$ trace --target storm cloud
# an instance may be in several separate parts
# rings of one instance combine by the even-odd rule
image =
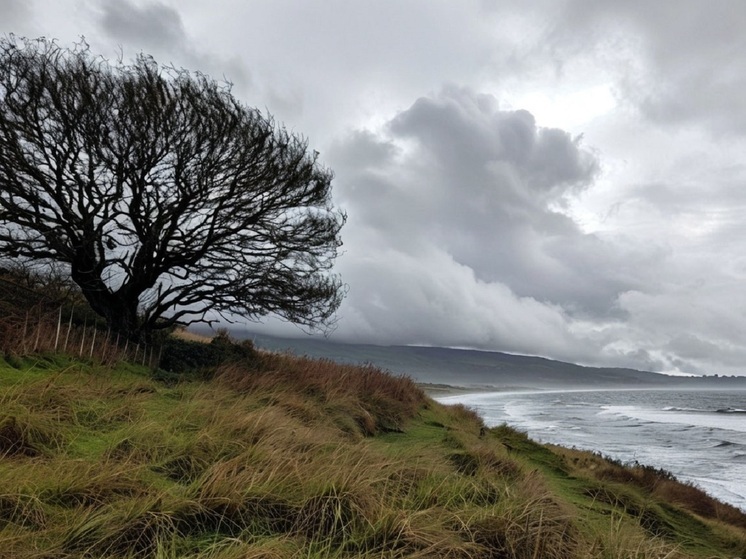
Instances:
[[[746,67],[746,5],[739,0],[660,2],[600,0],[470,1],[453,3],[414,0],[392,3],[264,0],[248,3],[187,0],[81,0],[0,1],[5,16],[0,32],[52,37],[69,44],[83,36],[95,52],[128,58],[143,53],[232,82],[235,96],[271,114],[290,131],[303,134],[335,173],[335,202],[349,214],[338,269],[349,288],[332,338],[343,341],[458,346],[533,354],[591,364],[626,366],[681,373],[745,374],[746,282]],[[300,335],[298,329],[270,318],[264,324],[246,326],[275,334]]]
[[[178,47],[183,46],[186,42],[186,33],[181,19],[177,10],[159,3],[155,3],[138,6],[126,0],[118,2],[107,3],[102,6],[101,23],[102,30],[114,39],[123,43],[142,45],[143,50],[148,51],[155,49]]]
[[[351,288],[342,312],[347,322],[345,335],[388,343],[407,342],[493,348],[525,353],[539,344],[544,352],[578,359],[582,345],[572,332],[587,320],[615,320],[624,315],[618,304],[620,294],[642,287],[645,274],[636,275],[628,270],[632,261],[638,269],[660,260],[663,254],[655,248],[631,250],[584,232],[562,210],[567,200],[590,186],[599,170],[596,156],[564,130],[540,128],[528,111],[500,110],[496,97],[450,86],[434,97],[423,97],[387,122],[379,132],[359,131],[339,142],[329,156],[338,172],[340,202],[350,215],[346,236],[346,254],[339,265]]]

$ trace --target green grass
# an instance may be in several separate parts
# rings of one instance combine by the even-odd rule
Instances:
[[[266,354],[176,383],[173,374],[159,382],[144,368],[124,363],[107,366],[60,356],[12,357],[0,361],[0,558],[64,559],[77,557],[144,558],[447,558],[584,559],[731,557],[746,555],[746,516],[659,471],[617,464],[594,454],[538,444],[506,425],[486,430],[478,416],[462,406],[445,407],[426,397],[409,379],[393,377],[378,370],[279,355]]]

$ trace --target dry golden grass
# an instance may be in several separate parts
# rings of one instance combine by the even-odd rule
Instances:
[[[206,344],[211,342],[214,336],[210,336],[202,334],[197,333],[182,327],[179,327],[171,334],[175,337],[186,341],[202,343]]]
[[[145,368],[80,366],[62,358],[58,368],[48,361],[36,367],[29,360],[12,367],[0,362],[0,527],[0,557],[161,559],[190,558],[412,558],[680,559],[744,553],[746,540],[738,536],[738,523],[716,508],[698,513],[714,520],[688,521],[688,508],[670,503],[693,499],[676,486],[595,456],[546,448],[505,426],[487,430],[478,415],[464,406],[446,407],[429,400],[410,380],[370,367],[357,367],[284,355],[266,354],[221,366],[210,380],[151,381]]]
[[[419,409],[428,399],[410,378],[394,376],[372,366],[358,366],[338,364],[328,360],[321,360],[278,354],[262,355],[261,366],[258,370],[250,370],[238,363],[226,365],[218,369],[214,379],[219,385],[244,393],[265,395],[268,404],[272,404],[275,397],[279,403],[278,388],[285,391],[282,401],[289,413],[297,415],[302,419],[310,420],[321,410],[322,416],[335,415],[353,420],[366,436],[381,432],[400,430],[405,422],[415,416]]]

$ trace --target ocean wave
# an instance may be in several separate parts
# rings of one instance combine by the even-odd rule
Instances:
[[[662,409],[663,412],[686,413],[709,413],[734,414],[746,414],[746,409],[729,407],[714,409],[709,409],[693,408],[673,406],[669,406]]]
[[[488,425],[506,422],[525,431],[533,438],[539,441],[598,451],[621,460],[633,457],[641,463],[663,468],[674,473],[677,477],[699,483],[713,494],[746,511],[746,405],[743,395],[724,392],[677,392],[666,394],[656,391],[632,391],[615,393],[612,398],[608,392],[600,391],[557,396],[547,394],[483,396],[478,403]]]
[[[721,440],[716,444],[711,447],[712,448],[729,449],[734,451],[736,455],[744,454],[746,451],[746,444],[734,442],[727,440]],[[743,449],[743,452],[740,450]]]

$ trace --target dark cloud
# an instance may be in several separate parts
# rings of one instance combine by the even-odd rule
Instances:
[[[202,71],[219,81],[234,83],[244,93],[251,88],[250,74],[242,63],[235,55],[227,58],[215,57],[195,48],[195,42],[190,39],[180,14],[175,8],[159,2],[148,2],[138,5],[128,0],[122,0],[115,2],[100,2],[99,24],[104,34],[132,54],[142,52],[154,56],[158,62],[165,64],[183,64],[187,69]]]
[[[467,267],[478,281],[503,284],[517,295],[563,306],[567,312],[598,315],[614,312],[617,294],[636,285],[627,274],[621,272],[622,262],[601,238],[583,233],[571,218],[557,210],[563,200],[588,186],[598,170],[596,158],[565,131],[539,128],[528,111],[499,111],[496,98],[464,89],[447,88],[440,96],[421,98],[389,122],[387,139],[376,140],[371,131],[349,138],[344,153],[334,153],[347,174],[340,174],[340,194],[355,223],[368,225],[378,237],[377,241],[417,255],[425,247],[434,247],[447,253],[454,262]],[[372,153],[371,160],[361,167],[362,157],[349,157],[353,153]]]
[[[350,217],[345,233],[346,254],[340,268],[351,289],[344,307],[339,336],[387,342],[479,347],[529,353],[531,344],[540,344],[545,355],[586,360],[579,338],[572,335],[575,320],[616,320],[627,312],[617,304],[620,294],[640,286],[640,275],[628,270],[632,261],[638,269],[661,259],[661,251],[613,244],[596,235],[584,233],[562,210],[564,202],[588,188],[598,173],[598,160],[580,141],[564,131],[539,127],[528,111],[500,110],[496,98],[465,88],[446,87],[439,95],[421,98],[389,121],[379,132],[358,131],[336,144],[329,157],[338,173],[337,196]]]
[[[434,165],[443,173],[454,173],[459,180],[472,172],[471,186],[501,189],[500,205],[505,204],[505,195],[510,191],[521,200],[527,195],[540,204],[556,201],[589,185],[597,170],[597,162],[591,153],[580,148],[579,142],[562,130],[538,128],[533,116],[525,110],[509,111],[498,111],[496,99],[489,95],[475,93],[465,88],[448,87],[438,98],[421,98],[408,110],[397,116],[392,122],[390,128],[395,135],[416,140],[424,149]]]
[[[120,0],[116,2],[102,2],[101,24],[105,33],[116,40],[129,45],[139,45],[141,49],[147,51],[166,48],[170,49],[183,47],[186,41],[186,34],[181,17],[176,9],[157,2],[137,6],[127,0]]]
[[[365,172],[388,166],[401,150],[392,142],[382,138],[368,130],[356,130],[351,133],[341,142],[336,143],[334,155],[344,167],[352,171]],[[349,187],[354,189],[355,185]]]

